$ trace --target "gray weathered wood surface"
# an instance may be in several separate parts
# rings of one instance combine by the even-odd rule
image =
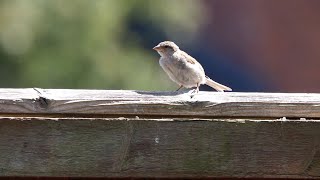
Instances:
[[[192,98],[190,97],[190,93],[182,92],[155,92],[133,91],[103,90],[81,90],[51,89],[0,89],[0,113],[5,114],[71,114],[82,115],[86,114],[95,115],[141,115],[172,116],[215,117],[282,117],[307,118],[320,117],[320,94],[290,93],[291,94],[281,93],[245,93],[227,92],[223,93],[219,92],[201,92]]]
[[[225,93],[203,92],[191,98],[189,93],[85,90],[9,89],[0,89],[0,176],[106,177],[266,177],[289,178],[320,178],[320,94],[245,93]]]

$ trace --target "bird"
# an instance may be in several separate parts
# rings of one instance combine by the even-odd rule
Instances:
[[[174,42],[170,41],[164,41],[153,47],[153,50],[157,51],[160,55],[159,63],[162,68],[167,74],[170,78],[170,79],[176,83],[180,86],[176,91],[179,91],[182,87],[189,88],[196,88],[193,92],[199,93],[199,85],[205,84],[213,88],[217,91],[221,92],[228,91],[232,91],[232,89],[226,86],[214,81],[205,75],[205,71],[199,62],[188,54],[180,49]]]

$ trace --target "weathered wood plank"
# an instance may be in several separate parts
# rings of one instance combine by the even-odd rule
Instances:
[[[254,119],[229,119],[211,119],[168,119],[131,119],[117,118],[83,119],[17,118],[0,118],[0,176],[54,176],[63,177],[67,176],[84,177],[278,177],[298,177],[311,178],[320,177],[320,125],[318,120],[297,120],[293,121],[281,119],[258,121]]]
[[[23,113],[34,114],[51,114],[78,115],[85,114],[106,116],[111,115],[164,116],[207,117],[254,117],[277,118],[281,117],[302,118],[309,118],[320,117],[320,94],[290,93],[245,93],[229,92],[225,93],[213,92],[201,92],[192,98],[188,92],[154,92],[132,91],[108,90],[75,90],[43,89],[0,89],[0,114],[19,114]]]
[[[320,94],[284,93],[232,93],[201,92],[191,98],[189,92],[154,92],[132,91],[86,90],[32,89],[0,89],[0,176],[56,176],[63,177],[67,176],[86,177],[267,177],[320,178]]]

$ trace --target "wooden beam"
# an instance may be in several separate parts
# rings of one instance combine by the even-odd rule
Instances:
[[[100,90],[77,90],[55,89],[0,89],[0,113],[5,114],[65,114],[82,115],[86,114],[93,115],[135,115],[172,116],[205,117],[255,117],[278,118],[282,117],[301,118],[307,118],[320,117],[320,94],[290,93],[247,93],[227,92],[223,93],[219,92],[201,92],[191,97],[189,92],[156,92],[134,91]]]
[[[320,178],[320,118],[319,114],[320,94],[254,93],[225,93],[201,92],[192,98],[189,93],[124,91],[80,90],[14,89],[0,89],[0,176],[87,177],[188,177],[194,178],[205,177],[295,178]]]

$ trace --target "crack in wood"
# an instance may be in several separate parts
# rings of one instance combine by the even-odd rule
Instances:
[[[40,108],[43,109],[47,109],[49,106],[50,101],[49,99],[44,96],[46,96],[43,90],[42,90],[38,88],[33,88],[37,93],[38,95],[38,99],[37,97],[36,102],[38,102]]]

